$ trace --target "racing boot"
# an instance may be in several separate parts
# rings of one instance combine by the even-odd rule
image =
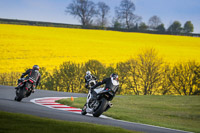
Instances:
[[[106,111],[114,105],[112,104],[109,100],[108,105],[105,110]]]
[[[31,93],[34,93],[35,91],[35,89],[32,89]]]
[[[109,100],[108,104],[111,108],[113,105]]]

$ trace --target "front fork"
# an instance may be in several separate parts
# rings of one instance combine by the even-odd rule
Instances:
[[[87,113],[89,113],[93,112],[93,109],[90,108],[88,104],[89,104],[91,97],[92,93],[91,95],[91,90],[89,90],[89,92],[87,96],[87,100],[85,105],[84,108],[85,109]]]

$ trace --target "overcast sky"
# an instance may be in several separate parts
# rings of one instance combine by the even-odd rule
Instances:
[[[64,12],[67,5],[73,1],[71,0],[0,0],[0,18],[19,19],[25,20],[42,21],[53,22],[73,24],[80,24],[77,18],[73,18],[75,17],[68,15]],[[176,20],[180,21],[183,27],[185,22],[189,20],[193,22],[194,28],[194,33],[200,33],[200,0],[132,0],[136,7],[135,15],[136,14],[143,17],[142,22],[148,23],[149,18],[155,15],[160,16],[161,20],[165,25],[165,28],[168,28],[171,23]],[[111,22],[114,15],[114,10],[116,6],[119,6],[121,0],[91,0],[95,3],[102,1],[109,5],[111,9],[109,16]]]

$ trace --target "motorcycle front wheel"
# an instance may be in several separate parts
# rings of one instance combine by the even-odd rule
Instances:
[[[82,115],[86,115],[87,114],[86,109],[87,108],[86,103],[82,109],[81,113]]]
[[[19,102],[24,98],[25,93],[24,89],[20,88],[19,90],[16,90],[16,95],[15,100]]]
[[[104,97],[103,99],[101,99],[99,106],[94,112],[93,115],[94,117],[98,117],[103,113],[107,106],[108,102]]]

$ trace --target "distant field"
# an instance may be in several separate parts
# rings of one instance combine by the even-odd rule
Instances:
[[[94,59],[98,60],[106,65],[114,64],[121,61],[125,61],[135,56],[139,52],[144,49],[149,48],[154,48],[158,51],[159,55],[163,57],[166,61],[170,63],[174,63],[178,61],[182,61],[195,60],[200,62],[200,38],[190,37],[177,36],[163,35],[157,35],[137,33],[128,33],[112,31],[94,30],[59,28],[48,27],[28,26],[14,25],[0,24],[0,73],[16,71],[20,72],[24,71],[25,68],[30,67],[35,64],[45,67],[49,70],[53,69],[65,61],[72,61],[78,63],[84,63],[90,59]]]

